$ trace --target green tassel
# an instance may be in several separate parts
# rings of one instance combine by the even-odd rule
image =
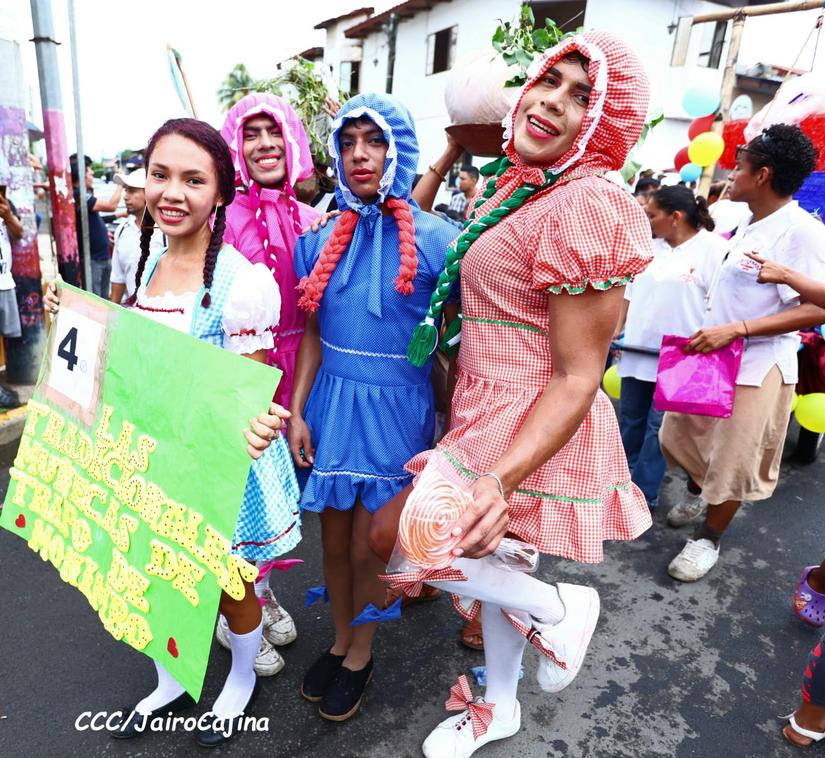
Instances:
[[[407,356],[410,363],[417,367],[423,367],[427,362],[432,354],[435,350],[438,343],[438,331],[435,326],[422,320],[416,327],[408,347]]]
[[[454,319],[448,326],[444,336],[439,346],[441,351],[449,357],[453,357],[457,354],[460,344],[460,339],[455,339],[460,336],[462,325],[462,319],[460,313],[458,318]]]

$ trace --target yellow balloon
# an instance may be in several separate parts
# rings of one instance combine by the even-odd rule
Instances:
[[[825,393],[811,393],[800,397],[795,412],[795,416],[800,426],[810,431],[817,433],[825,433]]]
[[[698,135],[693,139],[688,148],[688,155],[692,163],[703,167],[711,165],[717,161],[721,156],[724,150],[725,144],[721,135],[714,132],[707,131]]]
[[[618,399],[620,398],[621,390],[621,378],[618,374],[618,368],[616,364],[612,364],[607,370],[604,375],[602,384],[605,391],[611,398]]]
[[[800,395],[794,392],[794,396],[792,400],[791,409],[790,409],[792,413],[795,412],[800,400]]]

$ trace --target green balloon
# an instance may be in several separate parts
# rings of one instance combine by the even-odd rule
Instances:
[[[604,375],[602,384],[605,392],[612,398],[619,399],[621,392],[621,378],[618,374],[618,368],[616,364],[612,364],[607,370]]]
[[[825,433],[825,393],[811,393],[800,397],[795,410],[795,416],[800,426],[810,431],[817,433]]]

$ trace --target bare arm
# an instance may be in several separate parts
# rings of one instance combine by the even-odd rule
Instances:
[[[117,304],[121,304],[125,290],[125,284],[112,282],[111,284],[110,297],[110,301]]]
[[[16,240],[22,238],[24,231],[22,223],[15,213],[12,210],[10,202],[0,194],[0,216],[6,224],[11,239]]]
[[[805,275],[798,271],[773,261],[764,258],[755,253],[744,253],[750,258],[761,265],[757,280],[761,283],[770,283],[785,284],[799,293],[802,301],[809,302],[821,307],[825,308],[825,282],[817,280]]]
[[[112,212],[117,210],[122,194],[122,187],[118,184],[116,187],[114,192],[108,200],[103,200],[99,198],[95,198],[95,203],[92,210],[96,212]]]
[[[553,368],[552,377],[510,445],[491,469],[503,482],[505,498],[509,497],[520,483],[548,461],[572,438],[590,409],[599,387],[611,340],[623,302],[623,288],[615,287],[603,292],[590,289],[579,295],[555,295],[549,297],[550,333],[550,349]],[[500,496],[495,478],[481,476],[473,487],[474,502],[459,521],[455,533],[465,535],[454,553],[471,557],[481,557],[494,551],[508,527],[507,501]]]
[[[626,321],[630,303],[630,300],[624,299],[622,304],[618,322],[614,332],[613,338],[615,339],[619,337],[625,329]]]
[[[424,211],[431,212],[434,200],[439,189],[451,167],[461,156],[463,149],[451,136],[447,135],[447,146],[442,154],[432,165],[418,182],[412,193],[412,197]]]
[[[794,332],[802,328],[814,326],[825,323],[825,309],[810,303],[804,303],[786,311],[762,318],[739,321],[701,329],[693,335],[684,352],[699,352],[706,353],[726,346],[739,337],[772,336]]]
[[[296,467],[306,468],[314,464],[314,452],[311,446],[311,438],[308,427],[303,418],[304,407],[321,363],[320,330],[316,314],[307,314],[306,324],[297,355],[291,405],[292,418],[287,431],[287,438]]]

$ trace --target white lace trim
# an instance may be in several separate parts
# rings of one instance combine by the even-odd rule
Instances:
[[[345,470],[337,471],[324,471],[317,468],[313,468],[313,473],[323,477],[328,477],[341,475],[361,477],[361,478],[385,480],[397,480],[411,478],[413,474],[407,474],[394,476],[370,474],[356,471]]]
[[[364,357],[388,359],[407,360],[407,354],[394,354],[370,352],[344,348],[330,343],[323,339],[321,339],[322,345],[332,350],[343,353],[352,355],[356,355]]]
[[[393,133],[384,117],[376,111],[366,106],[360,106],[335,119],[331,127],[327,146],[336,168],[340,159],[336,137],[345,120],[356,119],[365,115],[381,128],[388,140],[388,148],[386,158],[390,162],[380,181],[378,191],[378,204],[383,203],[394,181],[397,167],[397,149]],[[343,176],[338,176],[339,187],[347,203],[351,208],[356,209],[364,206],[361,200],[355,196],[347,185]]]

